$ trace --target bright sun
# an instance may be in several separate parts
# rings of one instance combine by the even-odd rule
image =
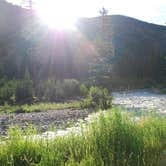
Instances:
[[[61,30],[66,29],[72,29],[75,27],[74,25],[77,19],[77,17],[74,9],[73,4],[70,3],[66,0],[46,0],[44,1],[40,1],[40,3],[38,3],[36,9],[37,7],[37,12],[43,23],[47,24],[50,28]]]

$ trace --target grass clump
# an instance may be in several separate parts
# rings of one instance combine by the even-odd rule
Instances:
[[[28,132],[29,136],[24,137],[22,132],[18,130],[13,129],[7,142],[0,144],[0,160],[1,166],[6,166],[10,165],[19,166],[29,166],[33,165],[44,166],[110,166],[160,166],[161,161],[164,156],[164,152],[166,149],[166,123],[165,118],[157,117],[145,117],[136,122],[133,117],[127,115],[127,113],[123,113],[117,109],[105,114],[101,114],[98,119],[92,121],[86,125],[86,128],[82,128],[80,134],[72,133],[64,137],[59,136],[53,139],[32,139],[33,132]]]
[[[87,98],[82,101],[81,106],[83,108],[89,108],[100,109],[104,109],[104,110],[112,107],[112,98],[109,93],[109,91],[105,88],[101,88],[94,86],[92,86],[89,90],[88,94],[87,92]]]

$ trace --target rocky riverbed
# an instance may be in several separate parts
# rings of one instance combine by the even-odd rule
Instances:
[[[82,110],[77,110],[67,109],[65,110],[49,110],[44,112],[30,113],[26,113],[8,114],[0,115],[0,135],[6,135],[9,128],[9,126],[13,125],[14,126],[18,125],[19,126],[23,129],[27,128],[30,125],[36,126],[39,131],[44,132],[53,128],[56,128],[61,129],[69,126],[74,123],[75,123],[80,119],[84,119],[88,116],[89,112],[90,111]]]

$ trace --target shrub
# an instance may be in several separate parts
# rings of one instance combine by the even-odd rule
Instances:
[[[44,84],[44,90],[43,88],[44,92],[44,100],[49,101],[54,101],[56,97],[56,93],[55,84],[56,83],[55,80],[47,80]]]
[[[79,82],[77,80],[73,79],[66,79],[62,81],[58,80],[57,81],[53,80],[48,80],[43,83],[39,83],[41,84],[36,88],[40,90],[40,94],[39,92],[36,92],[38,98],[40,98],[40,95],[43,94],[45,102],[46,101],[61,101],[65,99],[72,98],[70,97],[78,96],[80,95],[80,91]]]
[[[106,88],[92,87],[91,87],[88,94],[86,99],[81,103],[81,107],[83,108],[87,108],[89,107],[99,109],[107,109],[111,107],[112,105],[112,98],[109,93],[107,89]]]
[[[15,94],[17,104],[18,103],[32,102],[33,98],[33,92],[32,81],[30,80],[21,80],[19,81],[18,81]]]
[[[65,93],[62,82],[59,80],[58,81],[57,80],[55,85],[56,97],[56,101],[61,100],[65,98]]]
[[[3,103],[7,102],[11,104],[13,104],[15,101],[15,93],[17,85],[17,81],[13,80],[6,82],[0,89],[0,104],[5,104]]]
[[[34,88],[34,94],[37,100],[42,101],[44,98],[45,87],[43,81],[43,79],[41,82],[40,80]]]
[[[32,102],[33,98],[33,86],[31,78],[30,80],[30,75],[28,69],[25,70],[24,79],[19,81],[18,81],[15,94],[17,104],[18,103]]]
[[[63,84],[63,89],[65,93],[65,97],[68,97],[79,96],[80,94],[79,81],[78,81],[74,79],[64,79]]]
[[[83,96],[87,96],[88,92],[88,89],[85,84],[81,84],[80,87],[81,95]]]
[[[0,81],[0,87],[3,86],[4,86],[4,84],[8,81],[4,78],[1,78]]]

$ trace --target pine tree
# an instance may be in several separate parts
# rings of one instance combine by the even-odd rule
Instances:
[[[103,7],[102,7],[100,11],[99,12],[101,16],[106,16],[108,14],[108,10]]]
[[[110,37],[108,37],[109,31],[108,33],[108,29],[110,29],[110,27],[107,27],[107,18],[108,10],[107,10],[103,7],[99,12],[101,16],[100,18],[101,20],[101,24],[100,22],[101,29],[100,34],[99,34],[97,39],[94,42],[95,48],[96,46],[97,53],[96,58],[92,64],[91,65],[90,71],[90,75],[92,75],[93,80],[95,83],[96,84],[101,84],[105,82],[109,82],[107,81],[110,80],[111,63],[114,52],[113,54],[113,46],[110,41]]]

